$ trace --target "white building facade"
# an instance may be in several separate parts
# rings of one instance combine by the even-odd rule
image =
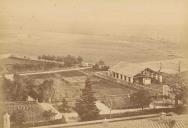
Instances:
[[[163,82],[163,78],[161,74],[159,73],[161,72],[156,72],[152,70],[147,68],[148,69],[144,69],[143,71],[136,73],[138,74],[133,75],[129,75],[129,76],[125,74],[122,74],[113,70],[109,69],[108,74],[109,76],[118,80],[127,81],[125,82],[132,83],[136,83],[141,84],[148,85],[155,82],[156,83],[161,83]]]

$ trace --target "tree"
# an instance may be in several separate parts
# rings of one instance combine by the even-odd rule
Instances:
[[[48,102],[50,99],[51,98],[54,96],[55,92],[54,88],[53,87],[53,81],[54,80],[50,79],[48,80],[42,81],[44,82],[40,85],[39,90],[39,94],[40,92],[38,99],[39,97],[39,101],[44,101]]]
[[[59,107],[59,111],[62,112],[70,112],[69,108],[70,108],[68,105],[68,103],[66,99],[64,98],[63,97],[62,103]]]
[[[99,60],[98,64],[101,65],[105,65],[104,61],[103,60]]]
[[[92,68],[95,70],[106,71],[108,71],[109,67],[110,66],[107,66],[103,60],[99,60],[95,65],[94,64]]]
[[[175,95],[175,100],[174,98],[175,102],[175,105],[178,105],[178,100],[181,100],[184,104],[187,100],[187,92],[188,88],[186,86],[187,83],[185,82],[187,82],[183,76],[182,74],[174,74],[176,75],[172,75],[170,76],[165,79],[165,84],[169,85],[171,89],[171,93]]]
[[[26,100],[28,96],[29,91],[28,93],[29,90],[27,88],[27,86],[24,79],[19,76],[18,74],[14,74],[14,79],[13,86],[14,86],[12,90],[12,97],[13,99],[11,100],[18,101],[26,101]]]
[[[80,56],[77,57],[78,64],[81,64],[83,60],[84,59]]]
[[[74,65],[75,63],[76,65],[77,60],[74,56],[68,55],[65,57],[64,58],[64,65],[68,67],[70,67]]]
[[[80,98],[81,99],[77,100],[76,106],[76,110],[80,117],[82,121],[86,121],[93,120],[97,119],[99,115],[99,111],[95,104],[96,98],[94,96],[94,91],[93,93],[92,88],[90,80],[89,81],[88,77],[85,83],[85,87],[86,88],[82,89],[82,93]]]
[[[1,83],[2,85],[0,89],[1,91],[2,89],[1,93],[3,93],[2,96],[3,96],[3,100],[6,101],[11,101],[13,96],[12,95],[12,91],[14,87],[12,82],[4,77],[3,77],[1,82],[3,83]]]
[[[94,71],[95,70],[99,70],[99,66],[100,65],[96,64],[94,65],[93,66]]]
[[[39,61],[41,58],[42,60],[42,56],[38,56]]]
[[[8,79],[4,77],[3,76],[2,83],[3,96],[4,100],[9,101],[26,101],[28,97],[29,96],[33,97],[33,95],[31,95],[34,87],[34,80],[30,78],[26,78],[20,77],[18,74],[14,74],[14,79],[15,80],[11,81]]]
[[[148,91],[143,89],[142,89],[140,90],[139,90],[131,95],[130,98],[131,103],[135,106],[138,107],[142,108],[142,111],[144,107],[149,105],[151,102],[151,97]]]

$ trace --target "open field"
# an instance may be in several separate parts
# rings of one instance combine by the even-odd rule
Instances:
[[[29,30],[31,31],[24,30],[20,30],[15,28],[14,30],[10,29],[5,30],[3,29],[0,30],[0,34],[2,33],[0,41],[1,49],[0,54],[9,53],[15,53],[23,55],[30,55],[37,56],[43,54],[58,55],[63,56],[68,54],[75,55],[79,55],[83,57],[86,61],[91,62],[95,62],[100,59],[103,59],[106,63],[114,64],[120,61],[127,61],[131,62],[136,61],[146,61],[163,59],[170,58],[174,58],[184,56],[184,43],[179,39],[174,39],[179,32],[173,29],[164,28],[165,30],[148,30],[143,34],[143,30],[133,31],[133,32],[127,28],[125,32],[116,35],[100,34],[97,35],[93,34],[84,34],[68,33],[59,31]]]
[[[26,60],[12,57],[7,57],[9,58],[5,58],[0,62],[3,64],[11,64],[9,65],[14,64],[27,64],[40,63],[37,61],[30,60],[28,59]]]
[[[31,59],[27,59],[15,57],[8,57],[4,58],[0,58],[1,67],[0,69],[0,73],[11,73],[15,72],[24,73],[28,72],[45,71],[50,70],[54,69],[52,70],[62,69],[63,67],[63,65],[57,63],[44,61],[33,60]]]
[[[9,58],[4,58],[0,59],[1,66],[2,70],[1,68],[0,72],[5,72],[5,73],[13,71],[12,70],[12,66],[16,64],[22,64],[20,65],[25,64],[39,64],[40,62],[29,60],[20,59],[12,57],[7,57]]]
[[[10,73],[11,74],[16,72],[22,75],[47,74],[59,73],[60,74],[63,76],[67,76],[76,75],[75,73],[77,73],[77,75],[82,75],[84,74],[80,72],[76,72],[75,70],[88,69],[92,67],[83,67],[78,64],[76,65],[77,64],[70,66],[63,66],[65,65],[61,62],[48,61],[35,59],[28,59],[16,57],[7,56],[9,57],[2,58],[4,57],[0,57],[0,61],[2,65],[0,65],[0,74]],[[69,71],[66,73],[64,72]],[[63,72],[65,73],[60,73]]]

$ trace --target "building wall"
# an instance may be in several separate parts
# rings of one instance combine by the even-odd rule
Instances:
[[[151,84],[151,78],[143,78],[143,83],[144,85],[148,85]]]
[[[147,68],[145,69],[141,72],[140,72],[141,74],[147,76],[145,77],[149,77],[147,78],[144,77],[140,79],[142,80],[138,82],[141,84],[147,85],[152,83],[152,80],[150,79],[155,79],[156,81],[154,82],[159,81],[156,83],[161,83],[163,82],[163,78],[162,75],[161,75],[157,72],[153,71],[150,69]],[[118,72],[114,72],[110,70],[108,72],[109,76],[110,76],[116,79],[123,80],[129,83],[133,83],[137,81],[134,79],[132,78],[134,77],[129,77],[125,75],[117,73]],[[138,73],[139,75],[139,72]]]
[[[159,77],[159,82],[162,83],[163,82],[163,78],[161,74]]]
[[[130,81],[128,82],[133,83],[134,82],[133,79],[133,77],[130,77]]]
[[[122,74],[117,73],[110,70],[109,69],[108,74],[109,76],[114,78],[117,79],[125,81],[132,83],[133,83],[133,77],[128,77]]]
[[[153,83],[154,81],[158,83],[162,83],[163,81],[163,76],[157,72],[153,71],[150,69],[146,68],[141,74],[145,75],[153,79],[154,80]],[[152,84],[152,81],[151,82]]]

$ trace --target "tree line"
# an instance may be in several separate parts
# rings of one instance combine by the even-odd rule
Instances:
[[[64,56],[60,56],[48,55],[42,55],[38,56],[39,61],[40,60],[43,59],[44,60],[55,61],[60,62],[64,62],[65,66],[71,66],[75,64],[81,64],[83,60],[84,59],[80,56],[76,57],[71,55]]]
[[[99,60],[99,61],[95,63],[92,67],[94,70],[101,71],[108,71],[109,67],[108,64],[107,66],[103,60]]]
[[[53,87],[53,80],[49,79],[50,80],[44,80],[41,84],[37,85],[35,84],[33,79],[25,78],[23,78],[16,74],[15,76],[14,74],[14,81],[11,81],[5,78],[3,78],[2,83],[2,87],[1,85],[3,92],[3,96],[4,96],[3,100],[8,101],[27,101],[28,97],[29,96],[35,99],[38,99],[39,102],[48,102],[50,98],[53,98],[55,91]]]
[[[32,63],[22,63],[24,64],[19,63],[19,64],[17,63],[12,65],[11,70],[15,71],[13,72],[22,71],[27,71],[27,70],[31,71],[35,70],[33,71],[40,70],[47,70],[51,69],[56,68],[71,67],[75,65],[81,65],[83,61],[83,58],[80,56],[76,57],[74,56],[68,55],[64,57],[45,55],[41,55],[43,56],[38,56],[39,61],[41,59],[46,60],[55,61],[57,62],[50,62],[48,61]],[[63,62],[61,63],[56,63],[58,62]]]

